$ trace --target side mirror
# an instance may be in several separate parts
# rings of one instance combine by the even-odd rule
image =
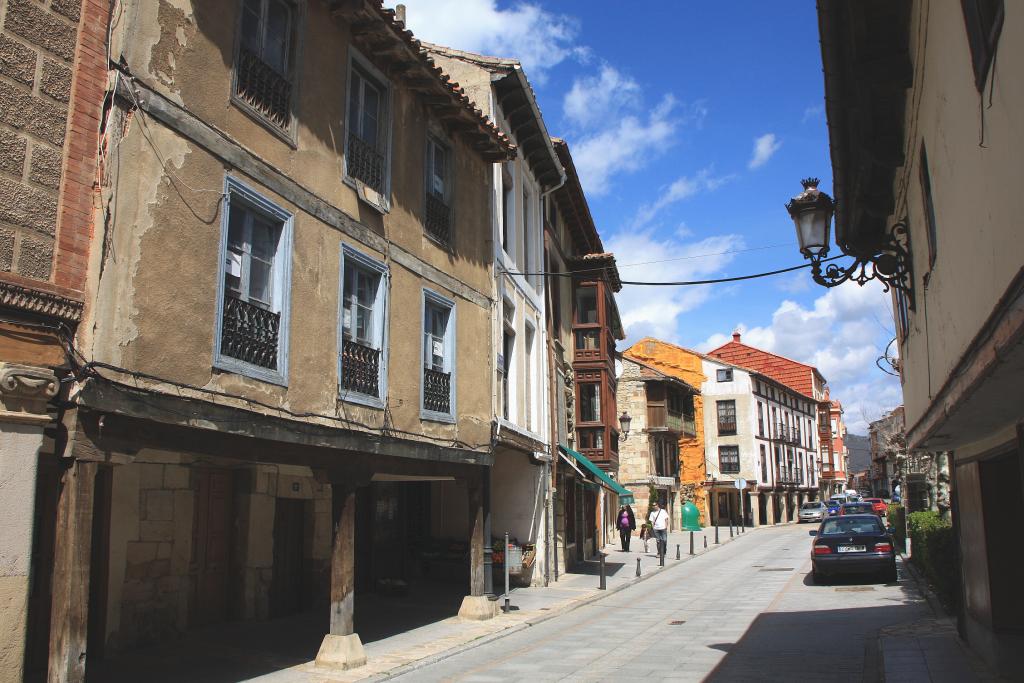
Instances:
[[[817,536],[817,530],[811,530],[807,533],[812,537]]]
[[[894,527],[890,525],[886,527],[886,529],[887,533],[891,534],[895,533],[895,527]]]

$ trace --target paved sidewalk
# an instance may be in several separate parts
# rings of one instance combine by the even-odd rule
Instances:
[[[917,621],[893,625],[880,629],[878,637],[882,674],[886,683],[928,681],[932,683],[953,683],[1003,680],[991,671],[978,655],[972,652],[957,632],[954,618],[947,615],[935,596],[930,593],[924,580],[906,557],[902,556],[905,575],[925,597],[932,613],[927,617]]]
[[[383,680],[543,622],[686,563],[689,558],[689,532],[670,533],[665,566],[661,568],[653,539],[649,543],[649,552],[643,552],[643,543],[634,536],[629,554],[622,552],[617,543],[605,547],[607,590],[599,590],[598,561],[586,562],[571,573],[561,575],[547,587],[515,588],[510,593],[511,612],[483,622],[465,621],[456,616],[364,645],[368,661],[366,666],[347,671],[334,671],[318,668],[310,662],[251,679],[260,683],[349,683],[362,680]],[[749,528],[742,535],[736,529],[731,539],[728,526],[719,528],[720,546],[714,543],[714,527],[694,535],[695,557],[757,531]],[[496,590],[502,590],[502,577],[496,576]],[[637,558],[640,562],[641,577],[636,576]],[[678,544],[680,560],[675,559]],[[707,551],[703,546],[707,538]]]

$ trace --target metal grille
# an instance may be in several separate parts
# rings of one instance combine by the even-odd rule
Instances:
[[[383,194],[384,186],[384,157],[374,147],[370,145],[355,133],[350,133],[348,137],[348,144],[346,160],[348,176],[359,180],[377,192]]]
[[[279,127],[288,128],[290,124],[290,105],[291,83],[251,51],[241,47],[237,67],[237,95]]]
[[[278,363],[278,344],[280,320],[279,314],[230,296],[225,296],[221,338],[221,353],[226,356],[276,371]]]
[[[345,338],[342,349],[342,388],[347,391],[352,391],[371,396],[379,397],[379,373],[380,351],[363,345]]]
[[[451,210],[444,202],[442,197],[432,192],[427,192],[426,203],[426,218],[425,227],[429,234],[442,243],[448,244],[450,239]]]
[[[424,409],[440,413],[450,413],[450,397],[451,377],[450,373],[439,372],[428,368],[424,368],[423,383]]]

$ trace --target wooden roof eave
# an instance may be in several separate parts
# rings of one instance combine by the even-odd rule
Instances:
[[[380,0],[324,0],[333,16],[341,19],[349,25],[352,35],[352,42],[366,52],[367,56],[382,66],[382,71],[408,89],[419,94],[423,102],[451,132],[467,137],[471,147],[489,162],[515,159],[517,148],[470,100],[459,85],[451,80],[433,61],[415,38],[395,16],[394,10],[384,8]]]

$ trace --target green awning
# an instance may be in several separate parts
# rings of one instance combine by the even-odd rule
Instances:
[[[633,494],[627,489],[613,479],[599,467],[592,462],[582,454],[563,445],[559,445],[559,449],[564,453],[571,456],[581,465],[587,470],[591,472],[596,478],[608,488],[619,495],[619,503],[634,503]]]

